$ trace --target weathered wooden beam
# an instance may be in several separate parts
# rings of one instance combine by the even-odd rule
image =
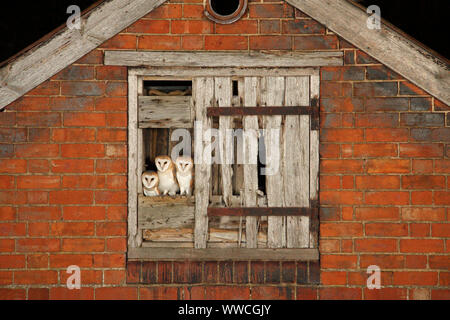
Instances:
[[[42,83],[66,67],[75,62],[94,49],[166,1],[164,0],[112,0],[104,2],[82,16],[82,30],[64,28],[54,34],[51,38],[40,43],[4,66],[0,70],[0,109],[1,109]]]
[[[219,116],[262,116],[285,115],[310,115],[315,113],[315,108],[307,106],[295,106],[291,107],[223,107],[219,108],[213,107],[207,108],[207,115],[216,117]]]
[[[282,261],[286,260],[293,261],[297,260],[306,261],[317,261],[319,257],[318,249],[303,248],[301,249],[267,249],[245,248],[222,248],[218,250],[214,248],[199,249],[183,248],[130,248],[128,252],[128,259],[133,260],[135,259],[140,260],[154,261],[163,260],[175,261],[180,260],[224,261],[229,260],[259,261],[269,260]]]
[[[241,207],[237,208],[219,207],[209,207],[207,211],[208,216],[282,216],[304,216],[308,217],[316,215],[318,212],[318,208],[300,207]]]
[[[288,0],[286,1],[319,22],[343,38],[426,91],[450,106],[450,68],[449,63],[421,46],[414,40],[383,20],[379,30],[367,28],[368,13],[360,7],[345,0]]]
[[[219,67],[280,67],[308,67],[331,66],[343,66],[343,51],[302,52],[292,52],[275,54],[273,53],[251,52],[168,52],[143,51],[139,52],[135,51],[105,51],[105,65],[140,67],[150,66],[155,67]]]
[[[139,128],[193,128],[193,120],[191,116],[192,112],[191,96],[139,96]]]

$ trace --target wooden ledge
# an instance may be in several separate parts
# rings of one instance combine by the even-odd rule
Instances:
[[[203,249],[181,248],[129,248],[128,253],[128,260],[163,261],[193,260],[194,261],[223,261],[227,260],[262,261],[272,260],[279,261],[315,261],[319,260],[319,250],[308,248],[297,248],[293,249],[289,248],[274,249],[242,248],[209,248]]]

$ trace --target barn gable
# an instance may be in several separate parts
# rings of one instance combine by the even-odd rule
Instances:
[[[83,27],[81,31],[65,29],[58,32],[48,40],[44,41],[7,64],[0,69],[2,78],[0,90],[0,109],[4,107],[97,47],[102,43],[161,5],[165,0],[112,0],[103,2],[83,16]],[[296,0],[288,0],[289,4],[313,18],[335,33],[369,54],[382,63],[449,105],[450,99],[448,89],[450,82],[447,62],[435,56],[388,24],[383,22],[381,30],[370,30],[366,28],[367,14],[360,8],[345,0],[329,1],[324,5],[323,1],[315,0],[302,1]],[[232,50],[262,50],[264,46],[247,47],[238,41],[232,43]],[[170,44],[164,45],[166,36],[159,35],[158,41],[163,49],[178,49]],[[290,47],[285,45],[279,49],[309,50],[304,47]],[[268,11],[263,13],[269,17],[279,17],[277,12]],[[196,50],[196,45],[187,46],[183,49]],[[155,22],[153,28],[159,28]]]

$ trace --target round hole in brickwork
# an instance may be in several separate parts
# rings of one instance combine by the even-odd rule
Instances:
[[[230,24],[236,21],[242,17],[246,10],[248,4],[248,0],[208,0],[206,3],[206,7],[205,14],[208,18],[218,23],[225,24]]]

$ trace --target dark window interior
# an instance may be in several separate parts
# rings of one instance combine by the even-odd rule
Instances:
[[[210,0],[211,2],[211,8],[218,14],[224,16],[232,14],[239,8],[239,0]]]

